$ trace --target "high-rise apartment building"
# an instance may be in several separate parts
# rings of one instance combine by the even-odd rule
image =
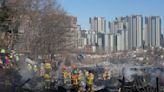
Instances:
[[[161,44],[160,45],[161,31],[161,20],[159,16],[154,16],[146,17],[145,20],[145,25],[143,30],[143,19],[142,15],[130,15],[132,16],[119,17],[115,18],[115,20],[111,22],[108,22],[109,32],[107,32],[106,27],[106,25],[105,18],[101,17],[96,17],[90,18],[90,34],[91,32],[90,39],[91,39],[90,41],[91,45],[94,45],[98,47],[98,49],[102,49],[102,47],[105,51],[109,51],[108,50],[112,52],[126,50],[130,50],[138,48],[142,48],[145,45],[150,47],[151,46],[159,47]]]
[[[67,28],[68,31],[69,29],[71,37],[71,42],[69,43],[73,45],[70,45],[75,48],[79,47],[78,46],[78,28],[79,30],[77,23],[77,17],[69,15],[67,15],[67,19],[68,18],[70,22]]]
[[[96,45],[97,46],[99,50],[103,50],[104,48],[104,44],[105,44],[104,40],[105,40],[104,34],[106,33],[106,21],[104,17],[92,17],[94,18],[89,18],[90,28],[90,29],[92,36],[91,35],[92,41],[91,40],[92,44],[90,45]]]
[[[117,43],[116,41],[117,45],[116,43],[117,50],[126,50],[136,48],[140,48],[142,46],[143,40],[143,19],[141,15],[131,15],[133,16],[119,17],[114,20],[114,21],[109,23],[110,33],[111,34],[116,34],[117,40],[116,39]]]
[[[143,17],[140,15],[131,15],[133,16],[128,16],[128,41],[129,39],[128,43],[130,44],[128,44],[129,48],[130,49],[142,47],[143,39]]]
[[[94,17],[89,19],[90,26],[90,30],[93,31],[97,32],[98,33],[105,33],[106,31],[106,21],[104,17]]]
[[[145,45],[147,46],[151,46],[158,47],[162,44],[160,44],[161,30],[161,18],[158,16],[152,16],[148,17],[145,17],[145,21],[146,29],[145,27],[146,31],[145,29],[146,33],[145,36],[146,37],[145,41]]]

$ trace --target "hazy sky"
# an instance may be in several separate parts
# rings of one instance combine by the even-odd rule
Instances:
[[[163,23],[164,21],[164,0],[59,0],[59,1],[66,11],[72,15],[77,16],[78,20],[78,25],[79,23],[82,27],[82,29],[89,29],[89,17],[97,16],[101,16],[106,18],[107,21],[111,21],[115,19],[115,17],[125,16],[127,15],[138,14],[143,15],[143,17],[151,15],[160,16],[161,16],[162,20]],[[162,31],[163,29],[163,24],[162,22]]]

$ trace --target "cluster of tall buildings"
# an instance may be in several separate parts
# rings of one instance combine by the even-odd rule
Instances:
[[[161,18],[158,16],[151,16],[143,18],[143,16],[141,15],[130,15],[132,16],[119,17],[112,21],[107,23],[105,18],[103,17],[97,17],[89,18],[90,28],[88,31],[81,31],[81,35],[82,34],[80,38],[79,43],[81,43],[80,46],[84,47],[88,46],[92,47],[96,47],[96,50],[105,51],[115,52],[118,51],[131,50],[139,48],[154,47],[159,47],[161,46],[160,42],[161,36]]]

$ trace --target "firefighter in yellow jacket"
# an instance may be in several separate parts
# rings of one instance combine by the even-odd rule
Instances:
[[[48,74],[51,72],[52,66],[51,68],[51,63],[47,62],[46,61],[44,68],[45,66],[45,73]]]
[[[66,66],[64,64],[62,68],[62,72],[64,84],[64,86],[67,82],[67,80],[68,82],[71,76],[69,72],[67,70]]]
[[[104,74],[103,75],[103,79],[105,80],[109,80],[111,77],[111,72],[109,70],[105,70]]]
[[[45,78],[45,89],[50,89],[51,81],[51,77],[50,73],[52,69],[51,64],[51,63],[46,61],[44,65],[45,71],[44,80]]]
[[[89,92],[93,92],[93,86],[94,76],[92,72],[90,70],[89,73],[87,77],[86,78],[86,85],[87,83],[86,87],[86,91]]]
[[[71,78],[72,84],[74,91],[75,92],[79,92],[80,83],[80,79],[79,72],[76,65],[73,65],[72,68],[73,69],[72,72]]]

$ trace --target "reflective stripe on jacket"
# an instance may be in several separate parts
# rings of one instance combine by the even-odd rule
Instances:
[[[72,78],[72,84],[74,85],[78,85],[79,83],[79,76],[77,75],[73,75]]]

